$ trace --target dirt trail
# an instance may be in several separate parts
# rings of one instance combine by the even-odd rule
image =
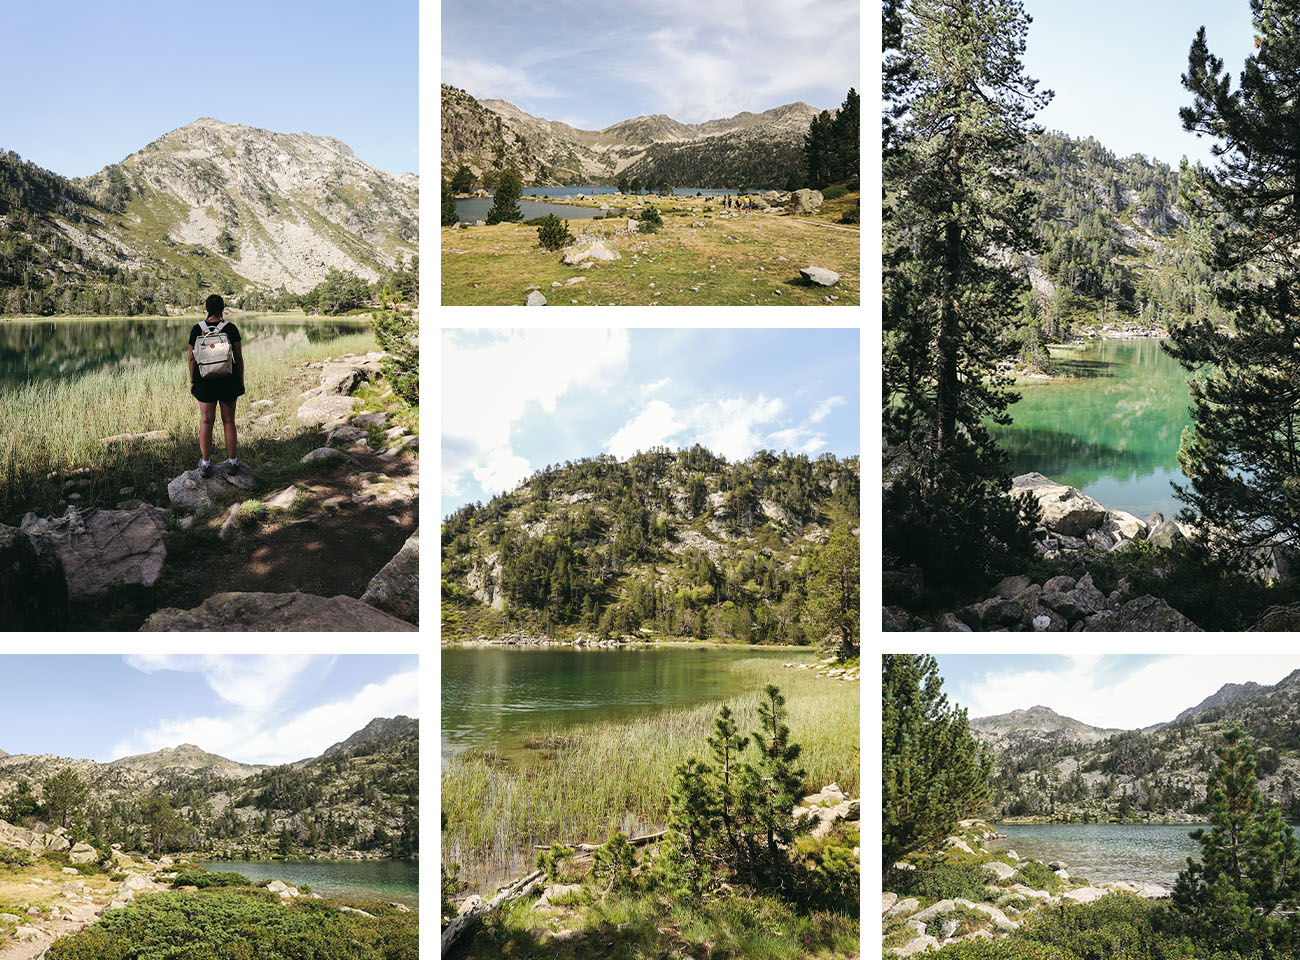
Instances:
[[[860,234],[860,229],[853,229],[853,228],[795,217],[789,218],[798,222],[811,224]]]

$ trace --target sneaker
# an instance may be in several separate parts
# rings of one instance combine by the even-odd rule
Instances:
[[[201,477],[206,478],[210,476],[212,471],[211,462],[200,461],[198,471]]]
[[[232,475],[239,473],[242,465],[236,458],[231,460],[228,460],[226,465],[228,469],[228,473]]]

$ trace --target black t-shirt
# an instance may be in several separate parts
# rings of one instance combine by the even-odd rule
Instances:
[[[237,326],[232,322],[226,320],[226,325],[222,328],[221,332],[225,333],[231,342],[238,342],[242,339]],[[189,344],[192,348],[198,338],[203,335],[199,324],[196,322],[191,331],[189,337]],[[208,322],[210,327],[215,328],[216,324]]]

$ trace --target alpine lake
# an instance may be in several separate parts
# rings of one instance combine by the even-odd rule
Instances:
[[[1109,509],[1123,510],[1142,518],[1158,510],[1171,520],[1181,507],[1170,482],[1186,482],[1177,460],[1182,431],[1191,424],[1187,372],[1163,351],[1157,339],[1095,340],[1082,345],[1051,349],[1057,372],[1054,381],[1022,381],[1013,388],[1021,398],[1008,409],[1014,422],[1009,426],[991,429],[1000,448],[1010,454],[1013,475],[1037,472],[1059,483],[1074,486]]]
[[[541,187],[525,187],[519,204],[525,220],[552,214],[562,219],[591,219],[602,215],[599,207],[583,206],[530,198],[559,198],[581,194],[587,197],[617,193],[616,187],[584,186]],[[456,210],[461,222],[473,223],[478,220],[484,220],[494,203],[493,197],[456,199]],[[700,193],[703,198],[738,194],[736,189],[693,187],[677,187],[673,189],[674,196],[693,196]],[[654,200],[650,194],[643,198],[647,202]]]
[[[254,882],[262,880],[279,880],[294,886],[308,885],[312,891],[326,897],[371,897],[403,904],[413,908],[419,905],[419,867],[417,862],[400,860],[296,860],[236,861],[199,861],[209,872],[237,872]]]
[[[190,330],[198,318],[197,314],[176,317],[17,319],[0,321],[0,390],[36,381],[74,378],[103,368],[126,368],[150,360],[175,360],[182,369]],[[247,349],[259,344],[289,347],[299,344],[326,342],[343,335],[368,329],[369,317],[320,319],[291,314],[241,313],[231,311],[229,319],[237,325]]]

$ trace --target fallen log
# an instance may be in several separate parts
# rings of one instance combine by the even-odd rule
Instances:
[[[654,842],[666,836],[668,831],[664,830],[656,833],[636,838],[629,839],[627,843],[632,846],[638,846]],[[563,844],[578,852],[593,852],[601,848],[603,844],[578,843],[574,844]],[[550,850],[551,844],[534,844],[534,849],[543,850]]]
[[[527,895],[544,875],[544,871],[537,870],[501,889],[491,900],[481,903],[452,919],[443,930],[441,936],[441,954],[444,958],[453,944],[462,934],[480,918],[508,901]]]

